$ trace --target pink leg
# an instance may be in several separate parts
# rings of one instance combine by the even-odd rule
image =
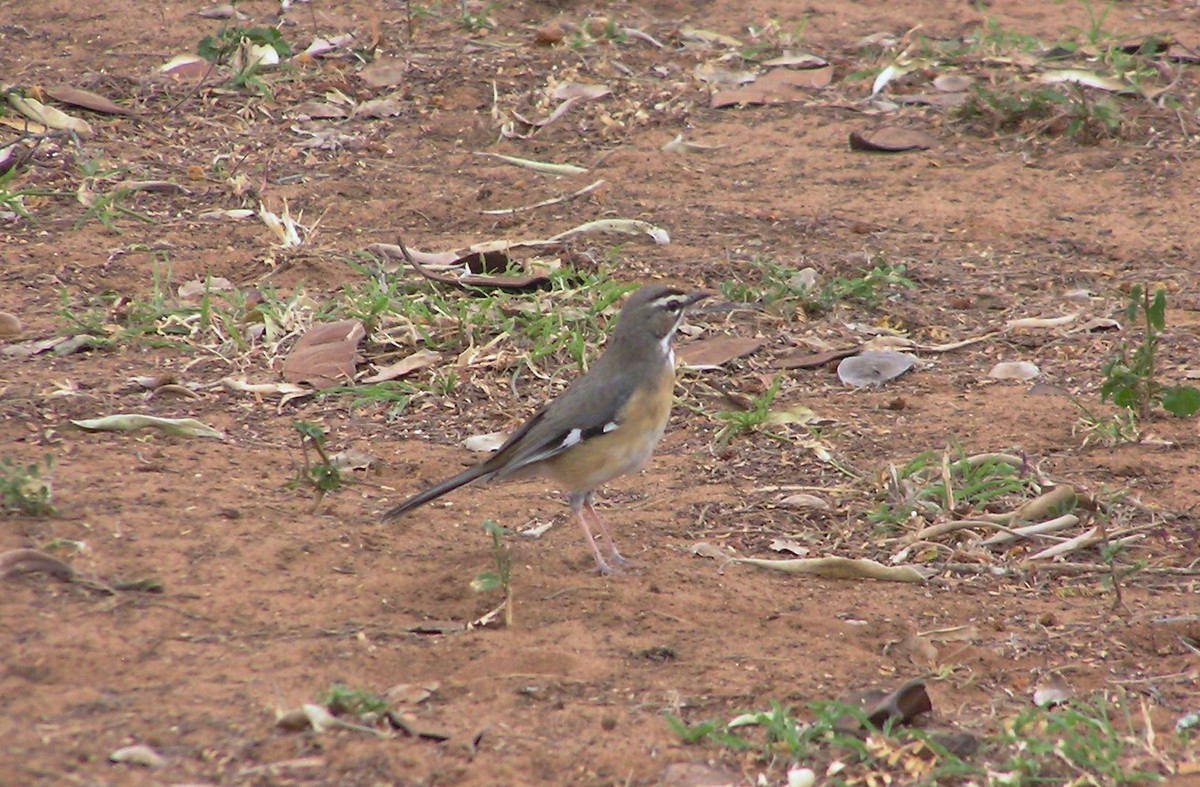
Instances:
[[[586,511],[591,510],[590,497],[582,494],[571,494],[570,499],[570,504],[579,521],[596,562],[598,572],[602,575],[622,574],[623,572],[610,566],[604,559],[592,533]],[[611,539],[592,509],[593,520],[600,528],[602,537],[611,548]],[[613,547],[611,551],[619,558]]]
[[[585,497],[583,511],[590,515],[592,523],[598,531],[610,555],[610,559],[614,565],[627,566],[634,564],[620,554],[606,526],[595,510],[592,501],[590,494]]]

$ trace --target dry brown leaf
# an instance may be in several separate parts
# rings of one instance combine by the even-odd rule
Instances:
[[[107,98],[91,92],[66,85],[59,85],[45,89],[46,95],[58,101],[105,114],[126,115],[133,114],[133,110],[119,105]]]
[[[702,762],[689,762],[685,763],[672,763],[664,768],[657,782],[660,787],[737,787],[747,782],[740,774],[721,767]]]
[[[799,351],[776,360],[774,367],[784,369],[817,368],[825,366],[834,361],[839,361],[855,354],[862,348],[852,347],[816,353],[812,353],[805,351]]]
[[[735,105],[768,104],[784,103],[803,100],[809,97],[809,90],[825,88],[832,81],[832,67],[800,70],[787,68],[775,68],[746,87],[716,92],[710,100],[711,107],[718,108]]]
[[[498,258],[493,255],[500,254],[507,261],[507,254],[502,252],[474,252],[454,259],[455,263],[465,263],[468,269],[465,273],[435,271],[421,263],[402,245],[375,244],[372,248],[391,255],[397,249],[415,270],[427,279],[465,289],[478,287],[482,288],[493,287],[506,290],[526,290],[538,287],[550,281],[548,275],[541,273],[535,273],[523,275],[491,275],[484,273],[476,273],[470,270],[472,263],[482,271],[490,267],[494,269]]]
[[[356,106],[353,112],[353,118],[374,118],[381,119],[400,115],[408,104],[400,93],[394,93],[386,96],[370,100]]]
[[[333,323],[316,324],[309,328],[292,349],[283,363],[282,376],[288,382],[296,384],[304,383],[319,389],[353,381],[355,369],[355,354],[359,343],[366,333],[361,321],[355,320],[344,320]]]
[[[379,57],[359,71],[359,77],[369,86],[375,88],[389,87],[400,84],[404,81],[408,71],[408,64],[402,59]]]
[[[564,82],[557,85],[551,93],[551,98],[555,101],[573,99],[593,100],[608,95],[613,91],[606,85],[575,82]]]
[[[158,68],[160,72],[182,79],[197,79],[211,72],[212,66],[208,61],[194,54],[180,54]]]
[[[883,581],[890,581],[924,583],[927,577],[922,571],[912,566],[888,566],[869,559],[855,559],[840,557],[827,557],[808,559],[776,560],[749,558],[733,558],[734,562],[738,562],[788,573],[807,574],[829,578],[854,579],[873,579]]]
[[[870,386],[876,388],[908,372],[915,364],[916,358],[910,354],[886,350],[868,350],[857,355],[846,358],[840,362],[837,368],[838,377],[846,385],[857,388]]]
[[[0,339],[11,340],[19,337],[22,332],[22,324],[19,318],[15,315],[5,312],[0,312]]]
[[[363,383],[376,383],[400,378],[420,369],[430,366],[438,362],[441,357],[439,353],[429,350],[420,350],[391,365],[381,368],[374,374],[362,379]]]
[[[6,551],[0,554],[0,579],[21,574],[40,572],[61,580],[69,580],[75,577],[75,571],[66,563],[42,551],[33,549],[24,548]]]
[[[850,134],[849,145],[852,150],[868,152],[901,152],[930,149],[938,144],[937,139],[926,133],[918,130],[898,127],[882,127],[875,130],[863,132],[855,131]]]
[[[729,336],[718,336],[690,343],[677,348],[676,353],[679,365],[693,369],[716,369],[733,360],[750,354],[758,350],[764,343],[760,340],[752,338]]]

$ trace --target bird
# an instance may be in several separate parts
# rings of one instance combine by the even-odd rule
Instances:
[[[632,563],[622,556],[593,505],[594,490],[613,479],[643,468],[665,432],[673,402],[675,375],[674,337],[688,307],[713,294],[705,291],[687,291],[661,284],[648,284],[636,290],[621,308],[614,328],[599,359],[557,397],[539,409],[487,459],[403,501],[383,514],[384,520],[398,517],[475,480],[489,481],[538,476],[550,478],[566,491],[570,509],[580,524],[601,575],[621,574]],[[595,539],[594,526],[608,553],[607,561]]]

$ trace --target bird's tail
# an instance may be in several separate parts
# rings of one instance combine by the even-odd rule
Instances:
[[[389,519],[400,516],[424,504],[483,476],[487,475],[492,471],[484,463],[472,467],[421,492],[400,503],[383,514],[382,518]]]

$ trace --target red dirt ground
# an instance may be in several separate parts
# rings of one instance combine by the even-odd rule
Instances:
[[[566,259],[630,283],[659,279],[714,290],[731,281],[766,290],[752,259],[853,279],[881,254],[915,283],[871,308],[846,304],[813,316],[712,302],[688,320],[706,335],[758,336],[762,349],[719,370],[682,374],[674,420],[650,468],[603,491],[600,506],[641,573],[601,579],[557,492],[538,480],[458,492],[394,524],[377,514],[470,460],[463,437],[514,427],[575,371],[565,364],[549,383],[524,374],[514,403],[507,374],[484,366],[465,370],[455,392],[424,395],[391,424],[382,404],[351,409],[344,396],[286,402],[224,390],[222,377],[279,380],[265,352],[229,361],[205,350],[134,342],[68,355],[5,356],[0,367],[0,456],[25,464],[52,454],[55,516],[0,519],[0,550],[82,541],[85,551],[55,550],[82,575],[105,582],[156,578],[163,593],[104,592],[34,574],[5,578],[0,631],[0,781],[12,784],[686,784],[669,765],[709,762],[745,779],[782,783],[786,763],[681,743],[663,714],[698,722],[780,702],[797,708],[926,676],[935,726],[991,736],[1053,675],[1082,696],[1104,691],[1148,718],[1163,742],[1182,713],[1198,710],[1196,576],[1200,457],[1196,421],[1159,415],[1142,423],[1142,442],[1112,449],[1084,442],[1069,392],[1107,416],[1097,394],[1105,361],[1136,334],[1078,330],[1091,317],[1124,318],[1125,293],[1136,282],[1165,285],[1170,307],[1159,369],[1172,384],[1198,370],[1196,66],[1168,64],[1173,105],[1122,97],[1122,133],[1097,140],[1070,136],[1061,117],[1000,129],[960,122],[929,106],[867,112],[872,79],[909,41],[969,39],[986,23],[1048,42],[1085,39],[1093,3],[791,2],[498,3],[486,35],[459,25],[457,5],[415,3],[412,42],[402,3],[296,3],[281,30],[292,45],[351,31],[409,67],[398,87],[369,88],[356,58],[325,58],[265,78],[274,95],[159,76],[157,66],[221,27],[192,4],[40,1],[0,15],[0,76],[22,90],[68,82],[147,112],[137,120],[62,107],[90,120],[93,138],[49,138],[7,187],[49,190],[0,222],[0,308],[23,321],[20,343],[68,332],[61,297],[78,313],[106,294],[146,299],[156,256],[169,259],[174,286],[209,275],[327,303],[364,277],[345,261],[378,241],[440,251],[498,238],[545,237],[595,218],[639,218],[669,230],[672,243],[586,235]],[[1149,525],[1127,556],[1146,565],[1124,581],[1118,605],[1104,574],[1041,570],[1000,577],[947,568],[922,585],[794,576],[693,556],[699,540],[763,558],[780,537],[822,554],[887,561],[914,522],[882,534],[868,518],[888,466],[960,445],[967,454],[1015,450],[1047,477],[1111,502],[1117,525]],[[886,326],[929,348],[1001,330],[1008,319],[1075,314],[1069,327],[1008,331],[951,352],[919,351],[917,369],[878,391],[845,389],[830,368],[785,370],[775,408],[806,405],[825,420],[819,443],[858,480],[819,458],[814,436],[795,426],[716,443],[723,390],[748,398],[762,394],[788,354],[857,343]],[[735,36],[773,56],[792,45],[833,63],[833,85],[789,104],[712,109],[696,65],[744,68],[730,48],[687,41],[687,26]],[[400,709],[447,740],[278,728],[275,713],[319,700],[334,682],[380,694],[396,684],[437,685],[427,700]],[[475,620],[498,602],[468,585],[492,560],[484,519],[514,527],[555,521],[539,540],[512,538],[514,625],[429,635],[414,626]],[[293,419],[321,423],[334,449],[359,448],[379,461],[313,511],[309,494],[287,487],[300,462]],[[1197,46],[1200,8],[1196,2],[1114,3],[1102,26],[1127,38],[1167,32]],[[579,106],[529,140],[503,139],[492,108],[545,118],[547,84],[570,79],[609,84],[614,94]],[[125,203],[152,221],[120,216],[109,230],[76,201],[83,158],[98,166],[97,193],[122,180],[171,179],[189,193],[133,193]],[[226,440],[76,431],[67,421],[122,412],[196,418],[226,433]],[[320,225],[300,251],[280,251],[257,218],[228,224],[197,219],[202,211],[259,205]],[[399,91],[399,115],[382,119],[302,121],[293,109],[336,88],[359,102]],[[653,36],[663,48],[639,39],[538,44],[534,31],[556,20],[577,26],[600,14]],[[885,156],[850,150],[848,134],[888,124],[923,130],[938,139],[934,149]],[[1198,765],[1194,743],[1132,751],[1128,763],[1166,775]],[[480,151],[595,166],[592,173],[556,180],[471,154]],[[999,554],[950,538],[932,563],[1016,565],[1025,549]],[[197,386],[199,398],[144,397],[126,379],[165,373]],[[1001,360],[1035,361],[1048,388],[987,379]],[[606,184],[585,197],[499,219],[479,213],[568,194],[602,176]],[[962,57],[961,69],[1001,85],[1012,67],[978,47]],[[155,770],[108,759],[129,744],[151,745],[166,761]],[[971,625],[964,640],[913,649],[914,633]],[[300,148],[314,125],[346,134],[338,150]],[[883,93],[920,92],[939,68],[928,64]],[[244,1],[245,26],[275,24],[276,5]],[[788,509],[780,500],[799,490],[823,496],[829,510]],[[677,133],[720,149],[677,155],[660,150]],[[881,30],[903,41],[881,54],[858,43]],[[1067,559],[1098,565],[1099,546]],[[831,753],[804,763],[823,773]]]

